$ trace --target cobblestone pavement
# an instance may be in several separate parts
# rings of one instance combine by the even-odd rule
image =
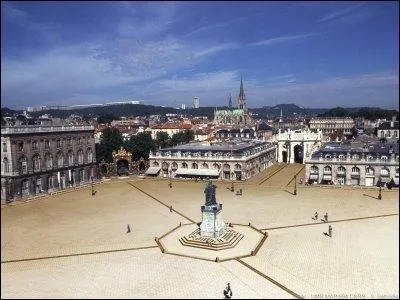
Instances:
[[[383,200],[376,200],[377,189],[312,187],[298,186],[298,196],[291,195],[292,187],[284,187],[294,175],[286,172],[277,173],[272,182],[282,182],[281,186],[258,185],[259,181],[241,184],[235,182],[235,189],[243,188],[243,196],[238,196],[226,189],[231,183],[217,182],[217,201],[223,204],[223,218],[225,222],[248,224],[267,230],[270,235],[255,257],[243,258],[244,265],[236,260],[218,263],[162,254],[159,248],[152,248],[105,253],[107,251],[156,246],[155,239],[180,223],[189,223],[185,217],[201,222],[200,206],[204,203],[204,182],[182,181],[173,182],[173,188],[168,188],[168,180],[114,180],[97,186],[98,193],[90,197],[90,188],[83,189],[1,209],[1,298],[56,298],[223,298],[222,291],[230,281],[235,298],[293,298],[287,289],[303,297],[322,297],[338,295],[399,297],[398,223],[399,190],[383,190]],[[315,211],[319,212],[320,220],[327,211],[333,228],[333,238],[323,235],[328,229],[328,224],[311,219]],[[96,251],[104,253],[16,262],[6,261],[59,255],[82,254]],[[372,218],[348,221],[343,220],[363,217]],[[182,215],[168,210],[170,205]],[[258,177],[272,174],[268,170]],[[143,193],[129,184],[142,188]],[[128,223],[132,233],[126,233]],[[155,197],[157,201],[144,193]]]

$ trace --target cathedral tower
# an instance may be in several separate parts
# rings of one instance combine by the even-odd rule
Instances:
[[[246,110],[246,100],[243,85],[243,81],[241,77],[241,79],[240,90],[238,98],[238,108],[241,109]]]

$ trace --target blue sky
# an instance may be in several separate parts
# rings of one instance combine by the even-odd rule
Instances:
[[[376,106],[387,108],[398,108],[399,102],[399,3],[393,2],[148,2],[1,2],[2,53],[1,60],[1,94],[2,106],[17,108],[44,105],[65,105],[99,103],[114,101],[144,100],[146,104],[171,106],[192,105],[194,96],[200,97],[200,106],[227,106],[229,93],[236,99],[239,92],[240,79],[242,75],[249,108],[282,103],[294,103],[302,107],[323,108],[335,107]]]

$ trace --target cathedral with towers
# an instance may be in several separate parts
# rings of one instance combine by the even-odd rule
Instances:
[[[219,125],[236,125],[243,126],[252,124],[252,120],[248,112],[246,105],[246,99],[244,91],[243,82],[242,77],[241,79],[240,90],[239,95],[237,99],[237,107],[235,108],[232,107],[232,100],[230,95],[229,100],[229,108],[225,110],[220,110],[216,109],[214,113],[214,124]]]

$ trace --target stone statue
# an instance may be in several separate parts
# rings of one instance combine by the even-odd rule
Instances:
[[[216,200],[215,191],[215,185],[213,185],[211,179],[206,186],[205,191],[204,189],[205,197],[205,205],[208,206],[215,205],[217,204]]]

